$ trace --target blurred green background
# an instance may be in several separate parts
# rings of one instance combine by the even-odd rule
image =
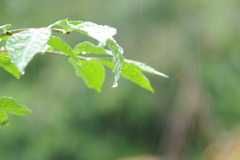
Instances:
[[[58,20],[63,19],[91,21],[96,23],[109,25],[118,29],[117,41],[125,49],[125,57],[143,62],[168,75],[170,79],[149,75],[148,76],[155,90],[155,95],[122,78],[118,88],[111,88],[113,81],[113,76],[109,69],[101,94],[87,88],[81,79],[76,76],[72,67],[65,57],[50,55],[43,56],[37,55],[27,68],[26,73],[19,81],[2,69],[0,71],[0,96],[7,96],[14,97],[20,104],[24,104],[33,110],[33,114],[22,117],[10,116],[10,125],[3,128],[0,134],[0,160],[153,160],[157,159],[176,160],[196,160],[200,159],[219,160],[240,160],[240,105],[240,87],[239,83],[240,75],[240,47],[239,43],[240,37],[240,1],[232,0],[181,0],[70,0],[66,1],[62,0],[0,0],[0,25],[9,23],[13,25],[13,29],[29,27],[37,27],[46,26]],[[80,42],[89,39],[78,34],[63,35],[66,42],[73,46]]]

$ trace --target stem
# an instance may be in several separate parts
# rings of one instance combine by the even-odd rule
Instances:
[[[31,29],[35,29],[33,28],[26,28],[22,29],[11,30],[3,32],[0,33],[0,37],[11,35],[19,32],[24,31]],[[70,31],[66,33],[63,29],[53,28],[50,29],[54,32],[59,32],[65,34],[71,33],[70,32]],[[43,27],[41,28],[45,28],[47,27]]]
[[[100,59],[112,59],[112,57],[111,56],[99,57],[92,57],[82,56],[78,55],[77,58],[85,60]],[[50,50],[48,50],[43,53],[45,53],[50,54],[63,56],[67,57],[71,57],[66,54],[62,52],[58,51]],[[0,54],[3,53],[9,52],[5,49],[0,49]]]
[[[62,52],[50,50],[48,50],[43,53],[51,54],[64,56],[68,57],[70,57]]]
[[[112,57],[111,56],[97,57],[91,57],[93,56],[90,57],[77,55],[76,57],[80,59],[86,60],[97,59],[112,59]],[[56,55],[62,55],[60,56],[71,57],[69,56],[64,53],[59,51],[48,50],[43,53],[46,53]]]

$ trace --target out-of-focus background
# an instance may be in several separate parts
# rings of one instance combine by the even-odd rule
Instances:
[[[10,96],[15,98],[18,102],[27,106],[33,110],[33,114],[22,117],[10,116],[10,125],[3,128],[0,134],[0,160],[7,160],[165,160],[239,160],[240,154],[240,60],[240,1],[234,0],[141,0],[46,0],[0,0],[0,25],[9,23],[13,25],[13,29],[28,27],[37,27],[46,26],[58,20],[63,19],[91,21],[101,24],[109,25],[118,29],[118,34],[115,38],[124,49],[126,58],[141,61],[168,75],[169,79],[155,76],[147,75],[155,89],[155,95],[122,78],[118,88],[112,89],[113,76],[109,70],[101,94],[87,88],[81,79],[76,76],[72,67],[65,57],[50,55],[37,55],[27,68],[26,73],[19,81],[2,69],[0,71],[0,96]],[[78,34],[71,34],[62,37],[73,46],[80,42],[88,39]]]

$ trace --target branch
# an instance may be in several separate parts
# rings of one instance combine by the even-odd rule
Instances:
[[[112,56],[97,57],[89,56],[91,57],[77,55],[77,58],[85,60],[100,59],[112,59]],[[57,55],[68,57],[70,57],[68,55],[62,52],[58,51],[50,50],[48,50],[43,53]],[[9,52],[5,49],[0,49],[0,54],[3,53]]]
[[[25,31],[31,29],[35,29],[33,28],[25,28],[23,29],[10,30],[8,31],[2,32],[0,33],[0,37],[8,36],[9,34],[9,36],[16,33],[23,31]],[[51,28],[52,31],[55,32],[59,32],[64,34],[68,34],[72,31],[66,32],[62,29],[55,28]],[[43,28],[47,28],[45,27],[40,27]]]

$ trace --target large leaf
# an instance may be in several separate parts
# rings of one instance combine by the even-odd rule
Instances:
[[[74,26],[72,22],[71,27],[74,29],[72,30],[78,31],[82,33],[86,34],[91,37],[99,41],[100,45],[106,45],[106,42],[107,40],[112,38],[116,33],[116,29],[108,26],[106,25],[98,25],[94,23],[90,22],[84,22]]]
[[[110,27],[106,25],[99,25],[91,22],[75,21],[69,21],[66,19],[65,19],[57,22],[52,25],[53,26],[57,25],[63,27],[65,31],[65,32],[72,31],[76,31],[89,36],[99,41],[100,45],[106,45],[106,42],[107,40],[112,38],[117,32],[115,28]]]
[[[32,111],[28,109],[28,108],[17,103],[14,99],[7,97],[0,97],[0,128],[5,125],[7,125],[9,121],[6,113],[7,112],[18,115],[23,115],[28,113],[32,113]]]
[[[19,71],[19,72],[23,74],[25,68],[35,55],[40,52],[45,52],[47,42],[51,34],[51,30],[48,28],[40,28],[38,29],[31,29],[14,34],[8,38],[7,42],[6,43],[6,49],[8,50],[11,60],[17,67]]]
[[[27,113],[32,113],[31,110],[30,110],[26,107],[17,103],[14,99],[7,97],[0,97],[0,111],[5,112],[7,112],[18,115],[23,115]]]
[[[113,62],[115,66],[113,70],[114,75],[115,73],[115,78],[114,83],[112,87],[117,87],[118,85],[118,81],[120,77],[121,73],[121,68],[123,64],[124,60],[124,57],[122,56],[123,52],[123,49],[118,45],[114,39],[108,39],[107,42],[107,44],[109,48],[112,52],[113,56]]]
[[[74,50],[75,54],[84,53],[82,54],[86,53],[99,54],[109,54],[103,47],[94,45],[94,44],[88,42],[85,42],[81,43],[75,46]]]
[[[77,59],[77,58],[74,52],[70,46],[64,42],[61,38],[53,36],[51,36],[48,42],[48,46],[49,45],[58,50],[64,53],[70,57],[76,59]]]
[[[105,72],[104,67],[95,60],[79,60],[81,63],[71,58],[70,57],[69,61],[73,66],[75,68],[75,72],[77,76],[79,76],[83,78],[86,84],[89,88],[93,88],[97,90],[98,91],[100,91],[103,83],[104,81],[105,76]]]
[[[16,66],[12,63],[8,57],[8,54],[6,53],[3,54],[2,52],[0,55],[0,66],[2,67],[7,71],[17,78],[20,78],[20,74]]]

